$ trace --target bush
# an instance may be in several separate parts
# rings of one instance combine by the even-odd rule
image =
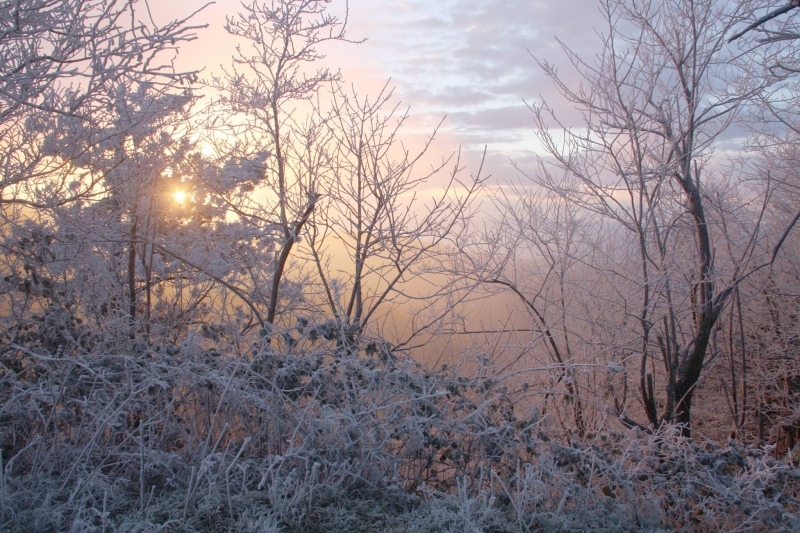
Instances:
[[[40,355],[18,346],[6,350],[0,383],[3,472],[2,528],[15,531],[314,531],[533,531],[679,529],[708,530],[797,530],[799,471],[759,450],[697,444],[671,432],[608,434],[577,442],[548,428],[546,420],[517,418],[513,395],[498,378],[469,380],[445,371],[429,371],[409,360],[396,361],[381,343],[362,342],[366,350],[334,339],[323,345],[302,341],[281,352],[262,342],[242,358],[227,357],[192,342],[129,354]]]

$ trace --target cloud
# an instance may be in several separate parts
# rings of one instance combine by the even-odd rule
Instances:
[[[462,127],[473,130],[494,130],[505,131],[522,129],[529,130],[533,128],[533,123],[530,111],[523,106],[516,105],[496,108],[485,108],[474,111],[463,111],[453,113],[447,116]]]
[[[429,104],[438,104],[450,107],[468,107],[473,108],[477,105],[491,101],[495,97],[492,93],[481,88],[477,88],[461,85],[450,85],[445,87],[432,89],[426,88],[420,88],[414,94],[418,95],[426,100]]]
[[[554,36],[558,35],[578,53],[591,56],[599,41],[592,27],[603,23],[595,0],[574,0],[567,5],[545,0],[441,0],[434,2],[415,0],[374,2],[363,0],[351,0],[350,7],[354,32],[359,33],[362,22],[375,30],[365,46],[398,86],[398,93],[413,111],[441,117],[446,114],[450,125],[469,143],[510,143],[522,142],[528,136],[520,133],[534,129],[531,114],[525,103],[545,98],[553,101],[561,99],[532,56],[559,62],[566,56]],[[580,119],[571,106],[567,106],[566,123]]]

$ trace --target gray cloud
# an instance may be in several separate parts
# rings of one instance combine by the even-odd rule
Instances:
[[[531,114],[523,101],[560,99],[532,56],[557,62],[563,61],[566,56],[554,36],[557,35],[579,54],[591,57],[598,41],[593,25],[602,26],[597,0],[575,0],[567,5],[545,0],[440,0],[435,3],[423,0],[387,1],[367,6],[366,0],[352,0],[350,12],[355,13],[363,7],[369,10],[369,24],[380,31],[370,36],[369,44],[379,54],[383,69],[391,74],[404,101],[417,111],[448,116],[448,121],[466,141],[474,142],[483,134],[488,142],[521,142],[524,138],[519,131],[533,129]],[[565,121],[580,120],[570,105]]]
[[[474,111],[463,111],[453,113],[447,116],[461,126],[473,130],[495,130],[504,131],[522,129],[530,130],[533,126],[530,110],[521,105],[515,105],[496,108],[485,108]]]
[[[430,90],[425,88],[418,89],[415,94],[420,96],[428,102],[432,104],[438,104],[450,107],[474,107],[479,104],[483,104],[489,102],[495,98],[494,94],[481,88],[477,88],[461,85],[451,85],[442,88]]]

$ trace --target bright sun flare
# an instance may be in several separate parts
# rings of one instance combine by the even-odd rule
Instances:
[[[173,197],[175,201],[181,204],[183,204],[186,200],[188,198],[188,194],[184,191],[182,191],[178,190],[173,193]]]

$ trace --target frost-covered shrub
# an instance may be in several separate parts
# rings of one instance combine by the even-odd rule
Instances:
[[[514,409],[515,397],[498,376],[470,379],[445,371],[430,371],[408,360],[397,360],[383,344],[341,335],[330,324],[309,327],[283,350],[263,340],[238,358],[210,348],[208,339],[125,354],[41,354],[17,345],[3,348],[0,381],[0,442],[3,460],[1,529],[17,531],[351,531],[378,522],[385,531],[532,531],[685,529],[700,530],[789,530],[798,528],[799,471],[756,450],[697,445],[667,431],[653,436],[635,432],[602,435],[578,441],[549,429],[545,420],[524,417]]]

